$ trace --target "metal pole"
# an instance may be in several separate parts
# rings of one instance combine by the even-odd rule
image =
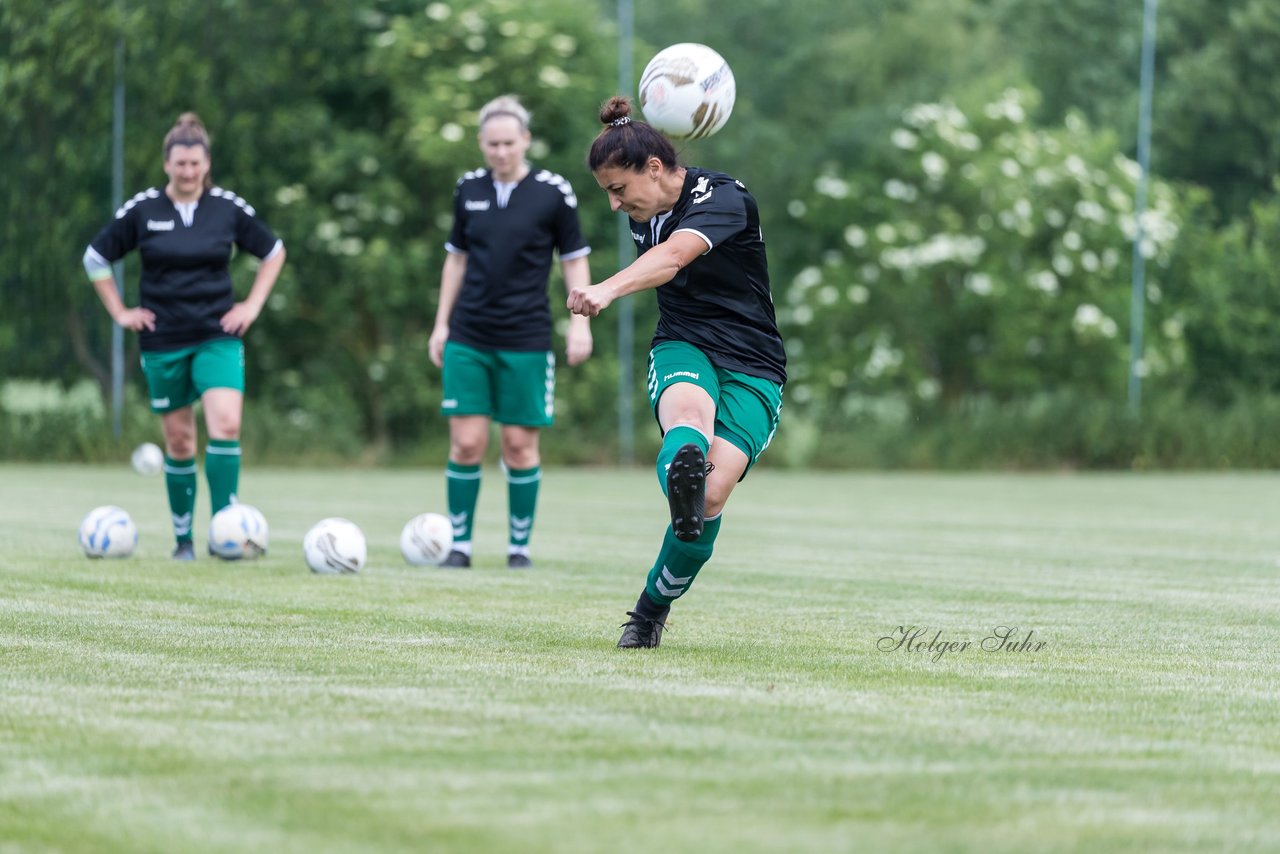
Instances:
[[[618,403],[619,465],[628,466],[634,462],[635,438],[633,391],[634,311],[632,300],[624,299],[617,305],[618,356],[619,364]],[[633,0],[619,0],[617,9],[619,30],[618,88],[619,94],[629,94],[633,84]],[[619,213],[617,223],[618,268],[626,267],[628,254],[634,252],[628,216]]]
[[[118,210],[123,204],[124,119],[125,99],[124,67],[125,57],[124,28],[124,1],[119,2],[120,18],[120,33],[117,40],[115,54],[113,113],[113,144],[112,211]],[[111,367],[112,375],[112,414],[113,436],[118,439],[122,436],[123,386],[124,370],[124,342],[123,329],[113,322]],[[124,267],[122,259],[112,266],[117,290],[123,300],[124,288]]]
[[[1145,0],[1144,7],[1140,81],[1140,108],[1137,146],[1139,169],[1135,201],[1135,230],[1132,259],[1131,316],[1128,398],[1129,410],[1135,415],[1139,414],[1141,405],[1141,380],[1144,373],[1143,348],[1145,297],[1145,259],[1142,248],[1145,235],[1143,221],[1147,200],[1150,154],[1151,119],[1155,45],[1155,23],[1158,0]]]

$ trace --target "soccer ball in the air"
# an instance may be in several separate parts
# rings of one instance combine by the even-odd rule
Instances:
[[[439,565],[449,553],[452,547],[453,539],[452,525],[446,517],[437,513],[423,513],[413,518],[404,526],[400,538],[400,549],[406,561],[411,565],[420,566]]]
[[[164,464],[164,453],[155,443],[146,442],[138,446],[133,452],[131,458],[131,463],[134,470],[140,474],[150,476],[160,473]]]
[[[239,503],[233,503],[216,512],[210,523],[209,546],[213,554],[225,560],[252,559],[265,554],[268,546],[268,525],[262,513],[253,506]]]
[[[116,557],[126,557],[132,554],[138,539],[138,531],[128,512],[117,506],[108,505],[95,508],[84,517],[79,529],[79,542],[86,556],[93,558]]]
[[[718,131],[729,118],[735,101],[736,87],[734,75],[728,64],[715,50],[699,43],[679,43],[663,49],[649,61],[641,77],[639,91],[639,100],[645,119],[650,125],[671,137],[696,139],[710,136]]]
[[[306,534],[303,541],[304,558],[311,571],[320,574],[357,574],[365,565],[367,558],[367,544],[364,534],[355,523],[341,517],[330,517],[317,522]]]

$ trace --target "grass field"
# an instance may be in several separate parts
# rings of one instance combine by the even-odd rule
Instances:
[[[660,650],[620,651],[614,645],[666,522],[652,473],[553,469],[544,481],[531,573],[503,569],[505,488],[490,470],[482,490],[475,570],[411,569],[399,559],[397,534],[409,515],[444,504],[439,471],[248,471],[241,490],[271,521],[272,551],[261,562],[172,564],[162,484],[122,468],[0,466],[0,852],[353,851],[1147,851],[1280,849],[1280,544],[1277,475],[838,475],[755,472],[733,498],[714,559],[677,606]],[[370,566],[358,577],[313,577],[301,562],[302,533],[324,515],[347,515],[370,537]],[[74,541],[80,516],[102,502],[127,507],[143,535],[134,559],[86,561]],[[1000,651],[981,646],[1001,626],[1017,630]]]

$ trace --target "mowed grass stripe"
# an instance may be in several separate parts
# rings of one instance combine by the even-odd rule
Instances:
[[[755,472],[733,500],[716,556],[674,614],[660,651],[616,651],[617,623],[638,592],[664,517],[652,472],[549,471],[534,538],[535,572],[505,571],[505,485],[496,471],[485,472],[475,571],[449,572],[405,567],[395,548],[400,526],[414,513],[443,507],[439,472],[248,472],[243,491],[272,522],[272,553],[259,563],[172,565],[160,482],[108,468],[0,467],[0,690],[6,737],[0,745],[0,845],[19,850],[454,850],[599,851],[643,838],[666,850],[1179,850],[1280,847],[1272,810],[1280,774],[1275,718],[1280,657],[1265,641],[1277,628],[1276,566],[1266,502],[1280,481],[1269,476],[846,475]],[[347,515],[370,536],[370,568],[359,578],[314,578],[301,565],[301,534],[324,515]],[[85,510],[107,501],[130,508],[144,535],[137,558],[90,563],[77,554],[73,531]],[[940,655],[877,648],[879,639],[912,624],[955,640],[979,641],[1000,624],[1047,642],[1039,653],[965,651]]]

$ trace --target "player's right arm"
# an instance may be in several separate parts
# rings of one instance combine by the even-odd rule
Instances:
[[[677,231],[673,235],[642,254],[630,265],[596,285],[573,287],[568,294],[567,307],[574,314],[595,318],[617,298],[661,286],[672,280],[682,269],[708,251],[709,247],[705,239],[690,231]]]
[[[115,323],[125,329],[136,331],[144,330],[155,331],[155,315],[151,310],[141,307],[129,308],[124,305],[119,295],[114,277],[109,275],[105,278],[92,279],[92,284],[100,300]]]
[[[84,268],[100,300],[115,323],[125,329],[155,331],[155,315],[151,310],[142,307],[128,308],[123,304],[111,266],[113,260],[117,260],[134,247],[130,227],[129,216],[132,208],[122,208],[115,218],[86,249],[83,258]]]
[[[465,277],[467,261],[467,253],[451,250],[447,254],[442,270],[439,300],[434,326],[429,341],[429,355],[433,363],[438,367],[442,367],[444,346],[449,336],[449,322]]]

